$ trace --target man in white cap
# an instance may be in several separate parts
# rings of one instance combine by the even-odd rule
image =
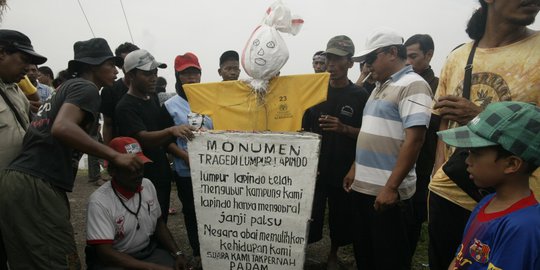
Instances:
[[[390,29],[379,29],[370,35],[366,42],[365,50],[358,56],[365,61],[369,68],[376,85],[365,107],[361,129],[357,139],[356,159],[344,180],[343,187],[346,191],[352,191],[354,232],[353,241],[356,262],[359,269],[410,269],[410,262],[412,255],[407,236],[407,221],[411,216],[411,198],[415,191],[416,174],[414,169],[416,160],[423,143],[426,130],[429,123],[432,95],[429,85],[407,65],[407,56],[402,37]]]
[[[124,71],[129,84],[129,89],[119,102],[115,110],[115,119],[118,119],[117,123],[120,136],[134,137],[141,144],[144,154],[154,162],[145,164],[144,169],[144,177],[149,179],[155,186],[163,218],[166,223],[170,201],[171,183],[173,178],[166,154],[165,147],[176,137],[191,139],[193,135],[188,125],[171,126],[165,129],[161,123],[161,111],[155,89],[157,78],[158,68],[166,68],[167,64],[157,62],[151,54],[145,50],[135,50],[127,55],[124,61]]]

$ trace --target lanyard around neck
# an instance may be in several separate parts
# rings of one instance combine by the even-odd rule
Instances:
[[[138,207],[136,212],[133,211],[127,207],[127,206],[120,197],[115,188],[113,186],[112,188],[114,193],[121,203],[124,208],[130,213],[136,217],[137,221],[136,231],[140,229],[138,214],[140,211],[142,203],[142,197],[140,192],[138,192],[139,196],[139,202]]]

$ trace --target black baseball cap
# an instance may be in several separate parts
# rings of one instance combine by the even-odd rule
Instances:
[[[20,32],[13,30],[4,29],[0,29],[0,42],[22,52],[30,56],[30,60],[32,64],[40,65],[46,62],[47,58],[35,52],[32,45],[30,40],[27,36]]]

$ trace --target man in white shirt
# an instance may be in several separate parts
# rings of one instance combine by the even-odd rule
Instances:
[[[87,218],[87,263],[88,269],[188,269],[186,265],[186,259],[175,243],[169,230],[161,217],[161,211],[154,186],[149,180],[143,177],[143,170],[132,172],[109,163],[108,170],[113,179],[104,184],[91,195],[88,205]],[[140,145],[135,139],[128,137],[117,137],[110,142],[109,146],[119,152],[135,154],[145,163],[153,162],[142,153]]]

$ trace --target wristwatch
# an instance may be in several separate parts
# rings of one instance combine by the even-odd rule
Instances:
[[[183,255],[183,252],[180,250],[176,251],[175,253],[171,253],[171,255],[175,258],[181,255]]]

